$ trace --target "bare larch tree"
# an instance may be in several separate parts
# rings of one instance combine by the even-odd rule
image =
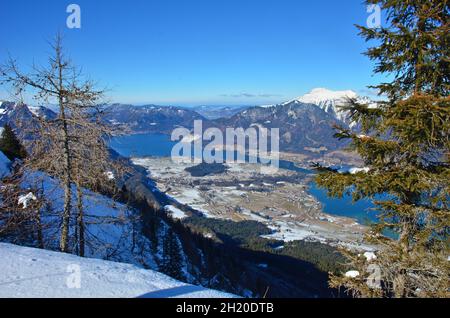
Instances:
[[[31,72],[22,72],[15,60],[11,58],[0,69],[0,81],[4,84],[10,85],[20,97],[23,91],[29,91],[39,103],[58,103],[58,115],[55,119],[39,118],[39,125],[25,127],[26,135],[31,136],[27,145],[30,154],[24,162],[23,169],[29,171],[42,171],[59,180],[62,185],[64,196],[64,204],[61,213],[60,238],[59,247],[62,252],[69,252],[69,243],[71,212],[74,206],[72,202],[74,194],[77,198],[77,211],[75,237],[76,244],[76,250],[82,257],[84,253],[83,192],[83,187],[90,189],[108,186],[114,186],[111,180],[114,173],[120,173],[121,165],[110,160],[109,152],[104,139],[111,134],[111,130],[101,122],[100,116],[102,108],[101,103],[105,91],[96,89],[94,82],[88,79],[64,56],[61,36],[58,34],[51,46],[53,52],[46,67],[33,65]]]

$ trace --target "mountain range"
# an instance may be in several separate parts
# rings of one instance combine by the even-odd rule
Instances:
[[[207,119],[196,112],[192,110],[173,106],[166,106],[148,105],[140,106],[121,104],[114,104],[107,107],[106,106],[104,120],[112,125],[124,128],[131,133],[158,133],[169,134],[177,127],[181,127],[182,126],[191,129],[195,120],[202,120],[206,121]]]
[[[346,104],[349,98],[365,104],[372,103],[368,97],[361,97],[353,91],[333,91],[319,87],[300,97],[280,104],[248,108],[229,118],[218,119],[213,123],[224,129],[228,127],[241,127],[245,128],[252,127],[280,128],[280,150],[285,152],[302,153],[310,155],[319,155],[345,147],[346,142],[340,141],[333,137],[335,133],[334,125],[357,129],[349,117],[349,113],[339,108]]]
[[[353,98],[362,103],[371,104],[370,98],[362,97],[350,90],[344,91],[333,91],[322,88],[318,88],[298,98],[279,104],[267,106],[241,107],[213,106],[202,106],[191,108],[151,105],[138,106],[125,104],[114,104],[106,106],[104,119],[107,123],[120,128],[130,134],[155,133],[170,134],[176,127],[184,127],[192,129],[195,120],[202,120],[205,127],[217,127],[224,130],[228,127],[236,128],[241,127],[246,129],[250,127],[280,128],[280,150],[285,152],[306,153],[310,155],[327,153],[342,147],[346,144],[332,137],[335,132],[332,126],[337,125],[357,129],[351,122],[347,112],[342,111],[339,107],[345,104],[348,98]],[[0,125],[7,123],[11,124],[13,128],[20,129],[22,123],[37,124],[36,116],[47,118],[53,118],[57,116],[56,112],[46,107],[40,106],[36,107],[8,102],[0,102]]]
[[[280,150],[286,152],[315,153],[319,153],[337,149],[344,145],[337,140],[333,138],[334,131],[332,125],[337,124],[345,125],[333,116],[325,112],[315,105],[292,102],[269,107],[254,107],[243,111],[229,118],[217,119],[213,124],[224,130],[228,127],[242,127],[246,129],[250,127],[279,128],[280,140]]]

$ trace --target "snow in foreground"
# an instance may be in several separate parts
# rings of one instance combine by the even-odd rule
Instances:
[[[75,297],[98,298],[102,297],[109,298],[121,297],[126,298],[140,297],[145,298],[230,298],[234,295],[182,283],[158,272],[142,269],[133,265],[94,259],[81,258],[73,255],[17,246],[0,242],[0,297],[21,297],[28,298],[33,297],[64,298]]]

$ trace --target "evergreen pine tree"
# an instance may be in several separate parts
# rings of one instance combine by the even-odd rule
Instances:
[[[180,250],[180,246],[173,231],[170,228],[163,240],[163,254],[162,271],[166,274],[176,279],[181,280],[185,279],[185,278],[182,272],[182,258]]]
[[[332,276],[331,284],[334,288],[343,286],[355,296],[366,297],[448,297],[449,218],[450,145],[449,141],[450,123],[449,83],[450,69],[449,2],[445,0],[368,0],[367,4],[380,5],[387,17],[387,26],[374,29],[359,26],[362,36],[369,40],[376,40],[379,45],[368,50],[366,56],[377,62],[375,72],[393,74],[393,80],[375,87],[389,99],[379,104],[377,108],[351,101],[344,109],[349,111],[354,121],[361,124],[362,132],[358,133],[339,127],[337,137],[351,140],[352,147],[361,155],[370,171],[353,174],[341,174],[331,169],[319,167],[318,185],[328,189],[330,195],[340,197],[346,193],[352,193],[354,200],[369,198],[375,201],[380,221],[367,233],[367,241],[378,247],[375,258],[347,250],[343,251],[349,260],[353,275]],[[397,238],[391,239],[382,235],[387,230],[397,232]],[[387,200],[377,199],[380,195],[387,195]]]
[[[23,159],[28,155],[24,147],[19,140],[13,130],[9,124],[5,124],[0,140],[0,150],[12,161],[16,159]]]
[[[151,246],[152,252],[156,254],[158,250],[158,246],[159,242],[158,238],[158,234],[160,226],[160,222],[157,216],[153,215],[152,215],[146,223],[147,224],[146,229],[146,233],[148,233],[148,236],[151,243]]]

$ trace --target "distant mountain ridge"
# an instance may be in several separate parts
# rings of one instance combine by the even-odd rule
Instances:
[[[347,112],[341,110],[340,106],[344,105],[350,97],[362,103],[371,104],[370,98],[360,96],[352,90],[340,91],[333,91],[319,87],[300,97],[278,105],[249,107],[219,106],[201,106],[192,108],[151,105],[138,106],[126,104],[111,104],[104,107],[105,112],[104,119],[108,124],[118,127],[131,134],[146,133],[154,133],[171,134],[175,128],[180,127],[192,129],[195,120],[203,120],[203,128],[216,127],[224,130],[229,127],[236,128],[240,127],[244,128],[255,127],[280,128],[280,151],[302,153],[318,155],[342,148],[347,144],[332,137],[335,132],[333,126],[337,125],[357,129],[351,122]],[[58,115],[48,108],[41,106],[37,107],[7,102],[0,102],[0,126],[9,123],[13,128],[20,129],[18,123],[28,122],[32,125],[37,123],[37,117],[54,118]]]
[[[4,102],[0,102],[0,126],[2,127],[6,124],[8,124],[21,135],[26,129],[38,125],[38,120],[36,116],[45,116],[47,117],[52,116],[52,112],[49,110],[38,108],[34,108],[32,112],[27,105],[19,103],[2,101]]]
[[[131,133],[149,133],[153,132],[164,133],[171,133],[174,128],[181,127],[192,128],[195,120],[200,120],[207,121],[207,119],[196,112],[192,110],[180,107],[172,106],[168,106],[148,105],[140,106],[121,104],[114,104],[107,107],[106,106],[104,120],[112,125],[124,127]]]
[[[35,116],[40,117],[46,119],[54,119],[57,117],[57,113],[52,110],[49,108],[42,106],[27,106],[30,112],[32,112]]]
[[[231,117],[236,114],[249,108],[253,106],[230,106],[204,105],[202,106],[196,106],[191,109],[195,111],[204,117],[210,120],[213,120],[221,118],[227,118]]]
[[[334,133],[333,125],[337,124],[346,125],[330,114],[324,111],[316,105],[297,102],[292,102],[268,107],[254,107],[243,111],[229,118],[220,119],[213,122],[223,129],[227,127],[242,127],[246,129],[250,127],[280,128],[280,150],[287,152],[296,152],[312,154],[318,154],[323,153],[341,148],[344,144],[333,137]]]
[[[295,152],[317,155],[340,149],[348,143],[334,139],[335,131],[333,127],[337,125],[357,129],[356,125],[352,123],[348,112],[341,110],[340,106],[347,104],[349,99],[354,99],[361,103],[368,104],[374,104],[368,97],[362,97],[350,90],[342,91],[333,91],[323,88],[318,88],[298,98],[276,105],[262,106],[246,109],[229,118],[223,118],[213,121],[223,127],[253,127],[280,128],[280,151]]]

